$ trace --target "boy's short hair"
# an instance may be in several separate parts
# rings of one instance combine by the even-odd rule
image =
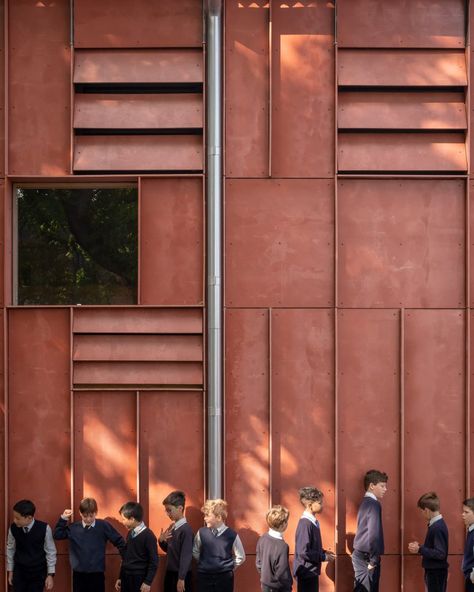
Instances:
[[[163,505],[170,505],[177,508],[177,507],[182,506],[184,510],[186,498],[184,492],[179,490],[171,492],[162,502]]]
[[[131,501],[129,501],[122,505],[119,511],[119,513],[128,519],[132,518],[139,522],[143,521],[143,508],[140,503]]]
[[[324,494],[318,489],[314,487],[310,486],[306,486],[299,489],[298,494],[299,492],[299,499],[303,506],[306,506],[312,503],[317,502],[323,502]]]
[[[417,502],[417,506],[422,510],[427,509],[434,512],[439,511],[440,507],[440,501],[438,496],[434,491],[428,492],[422,495]]]
[[[365,490],[368,490],[370,484],[376,485],[379,483],[388,483],[388,475],[384,472],[378,470],[372,469],[367,471],[364,477],[364,486]]]
[[[33,502],[29,500],[24,499],[15,503],[13,507],[13,511],[17,512],[19,514],[23,517],[34,516],[35,514],[36,508]]]
[[[267,511],[266,516],[266,520],[269,527],[273,529],[278,531],[287,525],[289,518],[289,511],[286,507],[279,505],[275,505]]]
[[[470,497],[472,498],[468,498],[463,501],[463,505],[467,507],[474,512],[474,497]]]
[[[216,499],[210,499],[206,500],[201,510],[202,514],[208,514],[213,513],[216,517],[220,517],[224,521],[227,517],[227,509],[228,505],[226,501],[222,499],[218,498]]]
[[[85,515],[97,513],[98,511],[98,506],[96,500],[92,498],[87,497],[82,499],[79,505],[79,509],[80,513]]]

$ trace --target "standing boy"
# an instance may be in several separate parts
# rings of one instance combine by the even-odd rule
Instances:
[[[333,561],[335,557],[334,553],[323,549],[319,522],[316,516],[322,512],[324,497],[323,493],[315,487],[304,487],[299,490],[300,503],[304,506],[304,511],[298,523],[295,539],[295,556],[293,570],[294,576],[297,580],[297,592],[317,592],[319,588],[319,576],[321,572],[321,565],[323,561]]]
[[[428,529],[423,546],[416,541],[409,543],[408,548],[411,553],[422,555],[422,566],[425,571],[424,579],[427,592],[446,592],[448,569],[448,530],[446,525],[440,512],[440,502],[436,492],[428,492],[420,497],[417,504],[428,524]]]
[[[35,505],[29,500],[20,500],[13,507],[13,521],[8,531],[7,544],[7,562],[8,584],[13,586],[14,592],[43,592],[44,589],[49,590],[53,589],[56,560],[56,550],[50,526],[46,523],[35,519]]]
[[[260,576],[262,592],[271,592],[275,591],[284,592],[291,592],[292,588],[292,578],[289,566],[289,548],[287,544],[283,539],[283,534],[288,525],[289,513],[288,509],[280,505],[276,505],[269,510],[266,514],[266,520],[269,527],[269,531],[261,536],[257,542],[256,553],[256,566]]]
[[[122,523],[129,531],[127,538],[125,551],[123,555],[120,576],[115,585],[116,590],[122,592],[149,592],[158,567],[157,539],[153,532],[143,523],[143,508],[139,503],[130,501],[124,504],[119,511]]]
[[[379,592],[380,558],[384,551],[384,538],[383,534],[381,501],[387,490],[388,477],[386,473],[376,470],[369,470],[364,477],[364,486],[366,493],[360,505],[358,513],[356,534],[354,540],[354,549],[352,555],[352,560],[355,576],[354,591],[361,592]]]
[[[193,540],[194,536],[192,530],[184,516],[185,502],[185,494],[181,491],[173,491],[164,499],[162,503],[168,516],[173,522],[165,531],[161,531],[159,542],[161,549],[167,553],[167,563],[164,581],[164,592],[192,592],[192,576],[191,569]]]
[[[240,538],[236,532],[224,523],[227,516],[227,502],[221,499],[211,499],[206,501],[201,510],[204,515],[205,527],[200,528],[195,537],[193,547],[193,555],[198,563],[198,592],[233,592],[234,578],[234,570],[245,561],[245,552]]]
[[[474,498],[467,498],[463,503],[462,517],[465,525],[467,528],[467,534],[463,559],[462,564],[462,569],[464,576],[466,592],[474,592]]]
[[[107,541],[110,541],[122,554],[125,548],[125,540],[107,521],[96,518],[98,510],[96,499],[91,498],[85,498],[80,502],[79,510],[82,519],[69,525],[68,521],[72,515],[72,509],[65,509],[57,523],[54,532],[54,538],[58,540],[69,539],[69,552],[70,562],[73,572],[73,592],[105,592],[105,554]]]

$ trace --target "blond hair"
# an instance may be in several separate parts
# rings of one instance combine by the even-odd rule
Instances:
[[[269,527],[275,530],[279,531],[285,529],[289,519],[289,511],[286,507],[279,505],[275,505],[267,511],[266,516],[266,520]]]
[[[210,499],[206,500],[201,510],[202,514],[213,514],[223,520],[227,519],[227,509],[228,505],[226,501],[218,498],[219,499]]]

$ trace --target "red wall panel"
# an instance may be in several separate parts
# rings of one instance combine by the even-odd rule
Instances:
[[[125,0],[75,0],[74,5],[74,42],[76,47],[200,47],[202,42],[202,4],[200,0],[161,0],[157,3],[146,0],[134,0],[133,4]]]
[[[266,530],[265,514],[271,504],[269,443],[270,433],[269,362],[269,314],[267,310],[249,309],[226,310],[225,321],[226,334],[225,357],[225,390],[226,394],[225,409],[225,470],[226,494],[229,504],[230,518],[237,529],[248,553],[255,554],[256,543],[259,535]],[[238,578],[242,581],[243,575],[239,573]],[[254,561],[253,557],[249,559],[249,563]]]
[[[17,0],[9,3],[8,90],[8,135],[9,173],[13,175],[42,175],[56,176],[68,174],[70,169],[70,52],[69,29],[69,0],[58,0],[54,2],[32,2],[28,0]]]
[[[201,178],[143,179],[141,183],[140,201],[140,304],[203,304],[204,242],[204,224],[203,183]]]
[[[465,185],[463,180],[339,180],[338,190],[339,264],[339,307],[463,307],[465,299],[464,251],[465,247]]]
[[[327,177],[332,175],[334,170],[334,120],[335,116],[334,81],[334,3],[324,0],[302,3],[290,3],[274,2],[272,8],[272,51],[271,174],[276,177]]]
[[[328,180],[228,180],[226,187],[226,301],[228,306],[329,306],[333,301],[333,182]]]

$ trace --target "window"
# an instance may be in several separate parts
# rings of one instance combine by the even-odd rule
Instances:
[[[137,302],[137,187],[110,187],[94,188],[77,186],[65,188],[56,188],[17,186],[15,190],[15,233],[17,245],[14,266],[16,280],[15,303],[21,305],[105,304],[132,304]]]

